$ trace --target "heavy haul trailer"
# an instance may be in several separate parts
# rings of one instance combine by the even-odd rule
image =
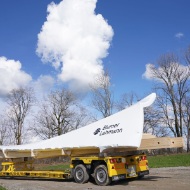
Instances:
[[[84,183],[88,182],[89,178],[92,176],[95,180],[96,184],[101,185],[109,185],[112,181],[116,181],[122,179],[140,177],[149,174],[148,163],[147,158],[146,160],[146,155],[142,154],[143,155],[135,155],[123,157],[119,156],[111,157],[100,157],[96,156],[84,157],[72,157],[70,164],[70,170],[64,171],[35,171],[33,165],[33,161],[13,162],[2,162],[2,171],[0,172],[0,176],[17,177],[29,177],[42,178],[65,179],[69,179],[74,178],[76,183]]]
[[[146,155],[142,154],[144,155],[136,155],[124,157],[119,156],[113,157],[103,157],[105,158],[97,157],[76,157],[71,159],[71,163],[70,167],[72,168],[71,172],[71,176],[74,177],[75,181],[78,183],[84,183],[88,181],[91,175],[95,180],[96,184],[101,185],[109,185],[112,181],[116,181],[122,179],[137,177],[141,177],[145,175],[149,174],[148,163],[147,158],[146,160]]]
[[[27,162],[28,158],[9,158],[13,161],[9,162],[2,162],[2,169],[0,172],[0,177],[29,177],[42,178],[65,179],[69,179],[73,178],[78,183],[83,183],[87,182],[92,175],[98,185],[107,185],[114,181],[122,179],[131,178],[141,178],[145,175],[149,174],[148,160],[145,154],[135,154],[139,151],[146,150],[166,148],[178,148],[183,147],[183,138],[174,138],[164,137],[158,138],[152,135],[148,134],[144,134],[139,148],[128,149],[124,148],[111,149],[106,153],[104,155],[100,154],[94,149],[92,154],[90,150],[72,150],[70,157],[70,169],[65,171],[35,171],[33,165],[35,159],[28,161]],[[48,157],[53,157],[50,153]]]
[[[0,146],[0,158],[7,159],[12,159],[13,162],[6,162],[2,163],[2,171],[0,172],[0,176],[13,176],[36,177],[48,178],[65,179],[74,178],[77,183],[84,183],[88,181],[92,175],[98,185],[107,185],[112,181],[134,177],[143,176],[149,173],[148,166],[148,162],[145,155],[136,155],[130,152],[134,151],[164,148],[172,148],[183,147],[183,142],[182,138],[172,138],[166,137],[158,138],[149,134],[143,134],[144,114],[144,108],[150,106],[154,101],[156,97],[156,93],[153,93],[132,106],[108,117],[95,122],[86,126],[62,135],[34,143],[22,145]],[[56,156],[68,156],[71,158],[70,171],[35,171],[31,161],[17,162],[14,159],[20,159],[25,157],[31,159],[38,159],[43,158],[54,157]]]

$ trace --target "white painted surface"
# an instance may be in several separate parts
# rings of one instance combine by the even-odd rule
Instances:
[[[9,151],[15,151],[15,152],[24,150],[31,151],[31,157],[33,150],[56,149],[66,149],[79,148],[98,147],[101,151],[108,148],[115,147],[139,147],[141,142],[143,132],[144,116],[144,108],[149,106],[155,101],[156,95],[154,92],[137,103],[121,111],[106,118],[100,120],[84,127],[60,136],[34,143],[22,145],[6,146],[0,146],[0,149],[5,157]]]

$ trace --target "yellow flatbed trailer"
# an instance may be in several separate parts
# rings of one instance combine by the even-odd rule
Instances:
[[[32,162],[28,161],[24,161],[26,162],[4,162],[0,165],[2,165],[2,169],[0,172],[0,177],[4,176],[5,178],[6,176],[13,177],[29,177],[44,178],[61,179],[66,179],[70,178],[70,171],[36,171],[32,169],[34,169],[32,166]],[[18,167],[20,167],[20,169],[15,169]]]
[[[104,153],[105,156],[98,154],[99,152],[93,149],[91,150],[72,150],[70,154],[71,161],[70,164],[70,169],[65,171],[39,171],[34,170],[33,164],[34,160],[32,161],[28,161],[26,160],[31,157],[26,157],[27,159],[24,159],[23,153],[21,154],[22,162],[14,159],[10,162],[2,162],[2,169],[0,172],[0,177],[7,177],[5,176],[14,177],[25,177],[44,178],[63,179],[67,179],[74,178],[75,182],[80,183],[87,183],[91,175],[94,178],[96,183],[99,185],[109,185],[112,181],[116,181],[122,179],[131,178],[142,177],[149,174],[148,162],[145,154],[138,154],[136,155],[131,152],[136,152],[140,150],[168,148],[176,148],[183,147],[183,141],[182,137],[176,138],[170,138],[166,137],[158,138],[152,135],[147,134],[142,138],[141,145],[138,149],[127,149],[123,148],[111,149],[108,152]],[[49,157],[58,156],[64,155],[65,154],[60,154],[60,150],[52,150],[52,152],[46,152],[46,154],[43,152],[38,152],[38,157],[36,158],[41,158],[39,155],[43,155],[43,158],[49,155]],[[61,153],[65,153],[62,150]],[[90,156],[83,156],[88,155]]]
[[[33,161],[13,162],[2,162],[2,169],[0,172],[0,177],[27,177],[40,178],[63,179],[69,179],[74,178],[75,182],[80,183],[85,183],[89,181],[90,176],[94,177],[95,181],[98,185],[109,185],[112,181],[116,181],[122,179],[138,177],[142,177],[145,175],[149,174],[148,163],[147,158],[146,160],[146,155],[135,155],[123,157],[124,156],[104,157],[93,156],[85,157],[72,157],[70,164],[70,170],[62,171],[35,171],[33,165]]]

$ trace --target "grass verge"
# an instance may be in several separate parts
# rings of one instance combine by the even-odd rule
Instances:
[[[174,155],[164,155],[152,156],[148,156],[149,166],[151,168],[169,167],[171,167],[186,166],[190,166],[190,154],[178,154]]]
[[[0,190],[6,190],[6,188],[5,188],[1,186],[0,185]]]

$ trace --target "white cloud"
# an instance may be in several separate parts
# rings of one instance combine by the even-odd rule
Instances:
[[[2,114],[3,115],[4,111],[5,113],[6,107],[7,105],[5,100],[3,99],[5,98],[1,98],[0,101],[0,116]],[[2,118],[1,117],[1,119],[2,119]]]
[[[22,66],[20,62],[18,61],[13,60],[9,60],[5,57],[0,57],[0,96],[3,96],[10,92],[12,89],[19,88],[19,87],[27,85],[32,79],[32,77],[21,69]]]
[[[178,63],[171,63],[171,64],[170,68],[167,68],[172,70],[168,73],[171,73],[171,78],[175,84],[175,75],[177,71],[179,75],[180,74],[181,79],[190,75],[189,74],[190,71],[188,66],[185,66]],[[146,69],[143,75],[141,76],[144,78],[150,80],[154,80],[155,78],[152,72],[152,69],[156,69],[158,73],[164,77],[164,76],[166,77],[166,80],[168,76],[165,76],[166,75],[166,73],[164,72],[162,67],[155,68],[155,65],[148,63],[150,64],[146,64]],[[156,80],[158,80],[157,78]]]
[[[176,32],[175,37],[180,39],[180,38],[184,37],[184,34],[180,32],[178,33],[177,34]]]
[[[65,0],[57,4],[53,3],[49,4],[48,9],[47,8],[48,13],[47,20],[42,27],[41,31],[38,35],[38,43],[36,52],[41,57],[43,62],[50,62],[56,69],[60,69],[59,77],[64,83],[69,81],[73,83],[82,86],[87,86],[93,82],[95,76],[104,73],[102,61],[108,54],[107,50],[110,46],[111,41],[113,36],[113,31],[104,18],[99,14],[95,14],[96,0]]]
[[[53,77],[49,75],[41,75],[37,80],[33,82],[33,86],[35,90],[36,91],[41,93],[45,93],[53,88],[53,87],[55,83],[55,81]]]
[[[154,78],[152,74],[151,69],[155,67],[154,65],[149,63],[150,64],[146,64],[146,69],[142,76],[143,78],[148,79],[150,80]]]

